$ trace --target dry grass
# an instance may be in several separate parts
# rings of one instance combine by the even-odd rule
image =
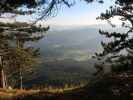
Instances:
[[[0,98],[6,98],[4,97],[8,98],[20,96],[30,95],[35,94],[39,92],[39,90],[26,90],[22,89],[24,90],[18,89],[11,89],[13,90],[4,89],[0,88]]]
[[[83,84],[79,86],[73,86],[69,87],[67,86],[63,88],[58,88],[50,87],[39,89],[33,89],[35,90],[31,89],[30,90],[22,89],[9,89],[11,90],[7,89],[4,89],[0,88],[0,100],[15,100],[10,98],[22,97],[29,96],[37,95],[41,95],[39,94],[46,96],[51,96],[67,93],[68,91],[68,93],[74,90],[76,90],[84,87],[85,85],[86,87],[85,83],[84,86]]]

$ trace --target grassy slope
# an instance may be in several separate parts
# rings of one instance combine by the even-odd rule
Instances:
[[[103,79],[102,79],[92,84],[93,85],[86,86],[82,88],[64,92],[62,93],[49,93],[44,91],[36,92],[32,91],[28,93],[22,92],[22,94],[20,95],[15,96],[12,100],[45,100],[133,100],[133,77],[132,73],[127,74],[123,73],[119,73],[121,74],[112,74],[107,77],[106,75]]]

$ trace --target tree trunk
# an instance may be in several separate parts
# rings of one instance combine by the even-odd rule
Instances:
[[[0,76],[1,80],[0,78],[1,83],[1,87],[5,89],[6,87],[6,77],[3,69],[3,65],[2,56],[0,56],[0,65],[1,69],[0,67],[1,71],[1,78]]]
[[[2,76],[2,86],[5,90],[6,88],[6,83],[5,76],[3,68],[1,72]]]
[[[4,76],[5,80],[5,85],[7,89],[8,86],[7,81],[7,77],[6,73],[4,74],[5,78]]]
[[[20,69],[20,73],[19,71],[20,75],[20,89],[23,89],[23,78],[21,68]]]
[[[23,89],[23,79],[22,72],[22,68],[21,67],[23,66],[19,66],[20,68],[19,69],[20,81],[20,89]],[[17,42],[17,48],[23,48],[24,42],[18,39],[16,42]]]

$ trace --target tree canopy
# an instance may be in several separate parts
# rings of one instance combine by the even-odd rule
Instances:
[[[105,36],[107,38],[112,40],[110,41],[101,43],[103,48],[103,52],[102,52],[98,54],[96,52],[97,57],[101,59],[105,58],[104,62],[109,62],[114,66],[124,67],[123,71],[124,69],[128,70],[128,69],[133,63],[133,38],[132,34],[133,30],[133,1],[131,0],[116,0],[115,3],[115,5],[110,7],[105,13],[101,13],[100,17],[98,17],[98,19],[107,20],[112,27],[114,27],[116,26],[111,23],[110,19],[116,17],[114,16],[119,16],[120,18],[118,19],[122,22],[121,26],[120,30],[121,29],[125,28],[125,31],[121,32],[117,32],[117,31],[112,32],[100,30],[99,31],[100,34]],[[126,22],[130,22],[129,24]]]
[[[46,19],[48,17],[52,16],[56,16],[56,15],[60,9],[61,6],[65,6],[70,7],[75,4],[76,0],[1,0],[0,3],[0,12],[1,16],[0,16],[1,18],[3,14],[8,13],[13,14],[12,17],[16,17],[16,15],[30,15],[34,14],[38,17],[35,18],[35,22],[33,23],[35,23],[40,20],[42,19]],[[102,3],[104,2],[101,0],[81,0],[84,1],[88,3],[95,1],[99,1],[97,2]]]

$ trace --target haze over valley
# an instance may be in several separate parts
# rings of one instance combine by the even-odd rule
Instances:
[[[46,83],[49,82],[51,83],[56,80],[57,83],[61,83],[63,81],[67,81],[68,83],[72,81],[88,80],[95,71],[94,65],[96,61],[97,60],[91,59],[95,52],[98,52],[102,50],[101,43],[101,42],[103,38],[99,33],[99,28],[94,28],[93,26],[79,27],[67,27],[63,28],[59,27],[56,26],[56,27],[50,29],[46,34],[44,38],[40,40],[36,43],[34,43],[34,46],[40,48],[41,58],[41,59],[43,63],[39,66],[42,68],[38,68],[39,73],[37,80],[34,82],[41,82],[38,80],[43,80],[45,84]],[[26,45],[30,45],[32,44],[28,44]]]

